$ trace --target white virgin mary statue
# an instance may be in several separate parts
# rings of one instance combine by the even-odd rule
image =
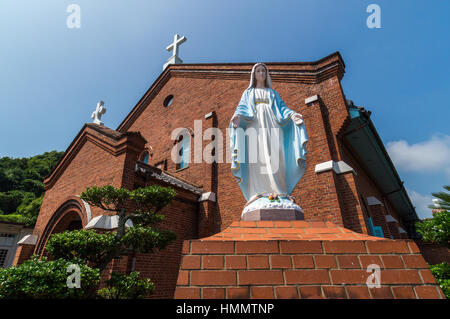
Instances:
[[[303,219],[303,214],[300,207],[295,204],[295,199],[289,196],[305,172],[306,164],[306,151],[305,144],[308,140],[304,123],[301,115],[288,108],[277,92],[271,88],[271,81],[267,66],[262,63],[257,63],[253,67],[249,86],[244,92],[229,125],[230,139],[230,147],[232,158],[231,170],[236,179],[247,202],[242,213],[241,219],[250,220]]]

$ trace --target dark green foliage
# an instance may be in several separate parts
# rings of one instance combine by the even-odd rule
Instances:
[[[151,253],[155,249],[163,249],[171,242],[176,238],[174,233],[170,231],[154,229],[137,225],[136,226],[128,229],[125,234],[122,238],[122,243],[126,246],[140,253]]]
[[[447,298],[450,298],[450,264],[445,262],[443,262],[443,263],[430,266],[430,269],[436,279],[437,282],[441,288]]]
[[[135,190],[119,189],[109,186],[89,188],[79,196],[92,205],[119,214],[118,228],[115,232],[99,233],[93,230],[81,230],[67,231],[51,235],[45,249],[55,261],[32,259],[17,267],[10,268],[5,271],[0,271],[0,298],[89,298],[100,297],[109,299],[126,298],[142,298],[151,294],[154,290],[154,286],[150,279],[139,279],[139,273],[135,272],[128,275],[112,274],[111,279],[107,281],[107,287],[98,291],[99,275],[113,259],[132,252],[152,252],[157,249],[162,249],[175,239],[175,234],[167,230],[161,230],[156,227],[157,223],[163,220],[164,216],[156,213],[170,203],[176,195],[174,189],[157,186],[152,186]],[[81,289],[68,289],[66,268],[71,263],[78,264],[82,268],[81,281]],[[40,203],[30,197],[19,209],[26,215]],[[133,222],[134,227],[125,227],[126,223],[130,218]],[[133,207],[137,209],[127,211],[128,207]]]
[[[151,186],[135,190],[119,189],[112,186],[91,187],[81,194],[81,198],[90,204],[111,212],[116,212],[119,218],[117,231],[100,234],[92,230],[84,230],[68,231],[52,235],[47,244],[46,248],[52,257],[79,263],[87,263],[101,272],[114,259],[131,251],[145,253],[152,252],[157,249],[163,249],[177,237],[173,232],[149,226],[154,226],[164,219],[164,216],[157,213],[172,201],[176,194],[173,189],[159,186]],[[98,296],[106,299],[131,298],[143,298],[153,292],[154,286],[150,279],[139,279],[139,273],[134,272],[128,275],[112,274],[111,279],[107,281],[107,287],[98,291]],[[125,227],[126,223],[130,218],[133,222],[133,227]],[[126,210],[134,206],[134,210]]]
[[[24,222],[27,226],[31,226],[35,224],[43,201],[44,194],[43,193],[40,197],[25,201],[22,202],[17,209],[18,214],[24,218]]]
[[[9,214],[7,215],[0,215],[0,221],[7,222],[20,223],[24,223],[24,224],[28,223],[28,219],[23,216],[18,214]]]
[[[42,198],[44,191],[43,180],[51,171],[63,154],[63,152],[52,151],[29,158],[12,158],[6,157],[0,158],[0,216],[0,220],[7,220],[19,222],[25,222],[30,226],[35,223],[42,202]],[[11,217],[17,215],[25,217]],[[13,215],[7,217],[1,215]]]
[[[84,263],[89,262],[94,267],[116,246],[115,235],[114,233],[98,233],[93,230],[75,230],[73,231],[65,231],[65,232],[52,235],[47,244],[46,248],[53,258],[58,259],[64,259],[69,261],[84,262]]]
[[[424,220],[416,223],[417,232],[421,235],[423,240],[428,242],[432,242],[438,244],[449,247],[450,235],[450,211],[449,210],[433,213],[433,218]]]
[[[170,188],[153,185],[147,187],[134,190],[122,189],[114,188],[113,186],[91,187],[82,193],[80,197],[91,205],[96,206],[108,211],[113,211],[119,214],[119,219],[118,228],[115,234],[115,247],[109,250],[96,265],[102,271],[110,261],[131,249],[138,252],[153,252],[154,249],[162,249],[175,239],[175,234],[169,231],[148,227],[155,225],[164,219],[163,215],[156,213],[172,201],[176,194],[174,190]],[[126,206],[128,202],[132,203],[135,209],[127,214]],[[134,227],[126,228],[125,224],[130,219],[134,222]]]
[[[140,299],[150,295],[154,290],[154,284],[148,278],[140,279],[139,276],[139,272],[133,272],[128,275],[125,275],[114,273],[111,274],[111,278],[106,283],[106,288],[101,289],[98,291],[98,295],[103,298],[108,299]]]
[[[133,213],[129,216],[133,223],[146,227],[153,226],[164,220],[165,216],[157,213],[166,206],[175,198],[176,194],[174,190],[170,188],[166,188],[154,185],[148,187],[136,189],[130,193],[130,197],[135,204],[136,208]]]
[[[130,197],[137,206],[137,209],[141,211],[152,211],[157,212],[167,205],[172,201],[176,194],[173,189],[169,188],[160,187],[156,185],[154,185],[144,188],[140,188],[135,190],[130,193]]]
[[[67,298],[86,298],[90,296],[91,290],[98,285],[100,277],[100,273],[98,269],[94,269],[89,267],[84,264],[77,264],[80,268],[81,288],[67,288],[67,282],[68,274],[67,269],[71,262],[60,259],[53,261],[48,261],[44,256],[40,261],[36,256],[31,259],[26,261],[21,265],[9,268],[0,269],[0,299],[32,299]]]
[[[22,202],[24,200],[28,201],[30,198],[34,198],[34,194],[18,190],[13,190],[5,192],[0,192],[0,208],[4,213],[5,214],[11,214],[15,213],[17,209]]]
[[[22,184],[24,188],[25,189],[29,192],[39,197],[43,192],[44,188],[44,186],[43,182],[39,180],[32,179],[26,178],[28,179],[23,180]]]
[[[98,187],[94,186],[86,189],[86,191],[82,193],[80,197],[91,205],[96,206],[108,211],[113,211],[120,212],[126,202],[130,197],[130,191],[126,189],[120,188],[116,188],[112,186],[108,185],[109,186]]]

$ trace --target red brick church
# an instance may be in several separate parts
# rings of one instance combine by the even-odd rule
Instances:
[[[437,285],[412,238],[415,234],[414,224],[418,218],[399,176],[370,118],[371,112],[354,104],[344,93],[341,82],[346,66],[338,52],[314,62],[267,63],[274,88],[290,108],[303,115],[309,139],[306,158],[306,172],[292,194],[304,213],[305,221],[239,221],[245,200],[231,173],[229,162],[197,163],[192,161],[175,163],[170,154],[178,142],[185,152],[194,151],[194,147],[205,149],[212,139],[202,134],[209,128],[218,128],[225,132],[243,91],[247,88],[253,63],[191,64],[169,64],[116,129],[92,123],[83,126],[45,183],[45,196],[33,234],[22,240],[14,261],[19,264],[33,253],[42,255],[50,235],[69,229],[93,228],[111,230],[115,227],[112,219],[100,218],[105,213],[83,202],[78,196],[88,187],[110,185],[132,189],[153,184],[174,187],[178,196],[165,211],[166,219],[162,226],[175,232],[178,239],[162,252],[150,255],[124,256],[111,265],[111,270],[127,272],[132,268],[156,283],[155,298],[442,298],[443,294]],[[381,287],[369,289],[366,284],[368,264],[378,264],[381,269]],[[181,141],[170,136],[175,128],[187,128],[192,138]],[[222,146],[219,142],[214,152],[225,151],[228,140],[224,137]]]

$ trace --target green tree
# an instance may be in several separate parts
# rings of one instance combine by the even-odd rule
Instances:
[[[441,191],[442,192],[432,193],[432,195],[438,199],[435,205],[430,205],[429,208],[436,209],[450,210],[450,193],[443,192]],[[450,191],[450,186],[448,185],[447,185],[443,187],[445,190]]]
[[[173,189],[154,185],[149,187],[130,190],[109,186],[89,188],[79,196],[92,205],[119,216],[118,227],[115,232],[98,233],[93,230],[80,230],[68,231],[51,235],[47,244],[46,249],[55,261],[32,259],[21,265],[4,270],[0,270],[0,298],[93,298],[98,297],[111,299],[122,298],[139,298],[152,294],[155,285],[147,278],[139,278],[139,273],[121,274],[112,273],[111,279],[106,282],[106,287],[99,291],[92,270],[100,274],[112,260],[130,252],[149,253],[155,250],[164,248],[175,239],[175,234],[167,230],[162,230],[156,226],[165,218],[160,211],[172,201],[176,194]],[[81,285],[86,287],[77,294],[65,287],[62,280],[67,278],[64,267],[71,263],[77,264],[90,276],[81,277]],[[126,227],[127,220],[133,221],[133,227]],[[83,278],[89,278],[85,284]]]
[[[12,191],[4,192],[0,193],[0,208],[4,213],[5,214],[11,214],[15,213],[20,204],[25,200],[29,200],[30,198],[34,198],[34,194],[33,193],[29,193],[19,190],[10,190]]]
[[[119,216],[118,227],[115,232],[97,233],[92,230],[75,230],[52,235],[48,242],[46,249],[53,257],[75,262],[80,261],[88,264],[92,267],[103,271],[112,260],[130,252],[147,253],[162,249],[175,239],[175,234],[170,231],[161,229],[156,225],[164,219],[160,211],[172,201],[176,194],[173,189],[154,185],[149,187],[130,190],[109,186],[88,188],[80,197],[92,205]],[[109,291],[109,296],[135,296],[136,292],[130,292],[124,291],[124,287],[129,287],[130,291],[151,291],[146,279],[142,282],[136,282],[136,274],[113,277],[109,284],[115,286],[120,279],[125,281],[118,291]],[[128,220],[133,221],[133,227],[125,227]]]
[[[430,205],[429,208],[436,209],[433,213],[433,218],[427,219],[416,223],[417,232],[419,233],[424,241],[438,244],[449,248],[450,244],[450,194],[444,192],[432,193],[432,195],[439,199],[435,205]],[[430,269],[447,298],[450,298],[450,264],[443,262],[444,263],[430,266]],[[443,186],[448,191],[450,191],[450,186]]]
[[[445,262],[443,262],[443,263],[430,266],[430,269],[436,279],[437,282],[440,286],[443,292],[447,298],[450,298],[450,264]]]
[[[17,209],[18,215],[23,217],[22,219],[24,223],[28,226],[31,226],[35,224],[43,201],[44,194],[43,193],[40,197],[32,199],[33,200],[27,201],[23,201],[19,206]]]
[[[43,181],[46,176],[49,175],[53,168],[62,156],[63,152],[52,151],[29,158],[14,158],[4,157],[0,158],[0,220],[5,221],[24,222],[31,227],[36,221],[39,210],[42,203],[42,198],[44,191]]]
[[[427,242],[431,242],[448,247],[449,247],[450,233],[450,194],[443,192],[436,193],[431,194],[439,200],[435,204],[428,207],[436,210],[433,213],[433,218],[423,220],[416,223],[416,227],[417,231],[421,236],[423,240]],[[444,186],[445,189],[450,191],[450,186]]]
[[[417,232],[421,235],[422,239],[427,242],[431,242],[448,247],[449,247],[450,235],[450,211],[446,210],[439,212],[433,212],[433,218],[424,220],[416,223]]]
[[[139,299],[149,295],[154,291],[154,284],[148,278],[142,279],[139,278],[139,272],[133,272],[128,275],[125,275],[113,273],[112,274],[110,279],[106,281],[106,287],[99,290],[98,293],[99,296],[105,299]]]

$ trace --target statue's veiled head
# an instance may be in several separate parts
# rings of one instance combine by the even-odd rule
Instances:
[[[249,88],[255,88],[257,83],[257,79],[259,81],[264,81],[264,87],[269,88],[271,88],[271,81],[269,71],[267,67],[264,63],[256,63],[253,67],[251,72],[251,76]]]

